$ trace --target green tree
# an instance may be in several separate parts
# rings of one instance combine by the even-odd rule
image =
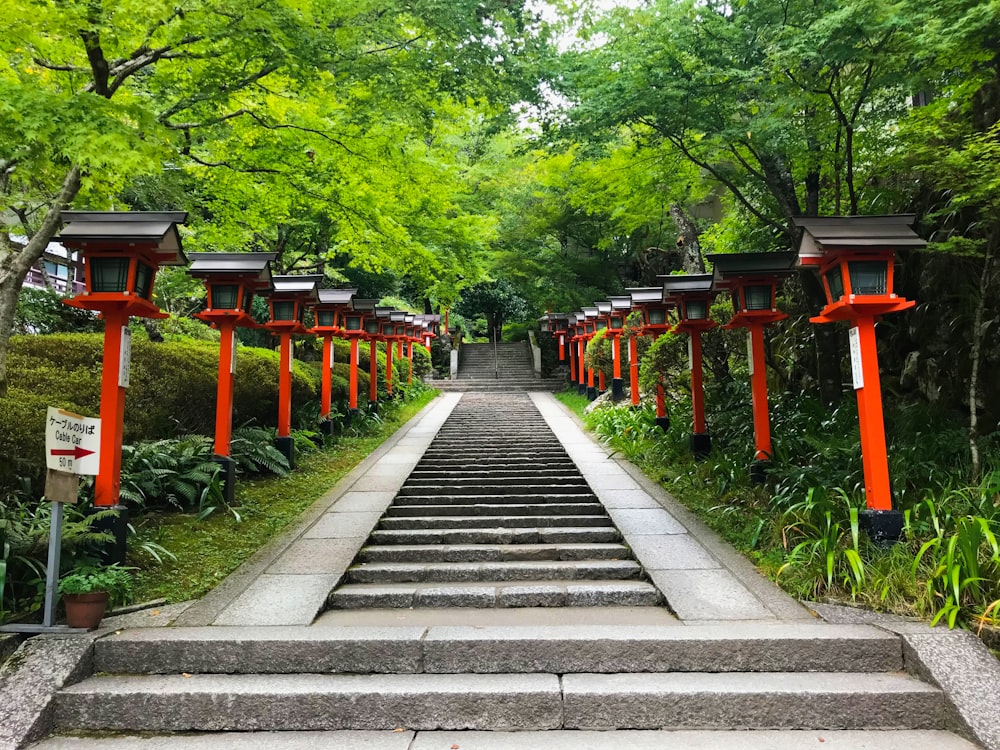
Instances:
[[[463,290],[459,301],[455,308],[455,312],[464,317],[472,319],[481,315],[486,318],[490,339],[497,340],[505,322],[524,320],[530,313],[526,302],[509,282],[503,279],[477,283]]]

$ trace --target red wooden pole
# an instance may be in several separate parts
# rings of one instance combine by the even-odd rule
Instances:
[[[408,343],[407,354],[409,366],[408,380],[408,384],[412,384],[413,380],[413,343],[412,341]]]
[[[640,402],[639,381],[639,372],[637,336],[632,335],[629,340],[629,358],[630,380],[630,390],[631,402],[633,406],[639,406]]]
[[[219,358],[214,451],[216,455],[226,457],[230,455],[234,382],[235,354],[236,339],[235,326],[232,321],[222,320],[216,323],[220,333],[220,354]]]
[[[689,339],[691,350],[690,362],[691,372],[691,382],[693,429],[694,434],[705,434],[707,430],[704,395],[703,376],[703,364],[701,331],[696,329],[689,332]]]
[[[577,354],[579,373],[578,383],[581,388],[586,388],[586,380],[584,355],[585,349],[585,341],[581,337],[577,343]]]
[[[369,375],[370,379],[369,398],[370,404],[374,405],[378,402],[377,379],[377,342],[373,337],[370,341],[370,358]]]
[[[323,362],[321,388],[321,417],[325,419],[329,418],[332,404],[332,369],[334,362],[334,351],[333,338],[332,334],[326,334],[323,338]]]
[[[604,393],[606,390],[606,378],[605,373],[601,370],[597,371],[598,379],[598,388],[599,392]]]
[[[95,479],[95,506],[105,507],[118,505],[120,496],[121,453],[122,445],[125,397],[126,388],[119,384],[122,367],[123,330],[128,324],[129,316],[120,310],[106,311],[102,312],[105,323],[104,348],[100,410],[101,423],[100,456],[100,472]]]
[[[393,377],[393,341],[386,341],[386,378],[387,392],[390,399],[393,395],[393,385],[392,381]]]
[[[279,334],[280,342],[280,360],[278,414],[278,422],[277,437],[290,437],[291,426],[292,366],[293,362],[292,353],[292,336],[289,332]]]
[[[860,345],[863,386],[857,389],[860,430],[867,508],[884,511],[892,510],[892,505],[882,402],[874,320],[872,317],[862,317],[854,323]]]
[[[558,333],[558,347],[559,361],[564,361],[566,358],[566,353],[565,349],[566,345],[566,337],[565,333]]]
[[[770,460],[772,451],[769,421],[765,355],[764,350],[764,324],[749,324],[752,404],[755,438],[755,460],[762,461]]]
[[[350,340],[350,360],[349,383],[349,409],[355,412],[358,408],[358,377],[359,355],[359,339],[353,336]]]

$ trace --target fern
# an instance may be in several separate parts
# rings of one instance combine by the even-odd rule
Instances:
[[[283,477],[288,475],[290,467],[286,458],[274,445],[274,432],[260,427],[244,426],[235,430],[231,442],[231,456],[240,471],[254,474],[268,472]]]

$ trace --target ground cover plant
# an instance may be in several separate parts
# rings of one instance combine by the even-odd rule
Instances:
[[[887,419],[901,429],[890,433],[893,478],[906,523],[905,538],[888,549],[872,544],[859,527],[859,512],[864,506],[855,412],[847,405],[831,413],[800,395],[783,394],[773,401],[775,454],[767,485],[752,485],[747,472],[752,436],[747,426],[748,399],[734,397],[742,390],[733,384],[728,402],[723,391],[714,392],[713,453],[706,461],[694,462],[688,449],[689,404],[679,399],[667,434],[653,424],[653,405],[605,407],[583,414],[587,399],[572,391],[558,395],[609,447],[638,465],[759,566],[761,570],[797,598],[847,603],[977,630],[1000,621],[1000,467],[995,450],[986,452],[994,461],[980,481],[971,480],[967,463],[954,463],[966,444],[955,440],[956,422],[928,407],[907,406],[888,411]]]
[[[149,588],[158,588],[160,564],[179,565],[191,537],[200,539],[202,548],[217,549],[218,560],[208,568],[202,559],[205,586],[230,571],[305,507],[303,497],[319,494],[381,442],[432,395],[417,376],[410,385],[408,361],[396,362],[395,399],[389,401],[383,377],[379,384],[380,413],[363,412],[347,424],[346,341],[337,347],[340,358],[333,375],[333,437],[322,437],[318,430],[320,369],[317,362],[295,360],[293,376],[293,437],[303,468],[291,477],[287,459],[274,447],[278,361],[275,351],[241,346],[237,359],[236,419],[230,453],[237,464],[240,491],[234,503],[226,503],[216,462],[212,461],[217,343],[175,334],[166,342],[153,342],[140,330],[134,337],[131,386],[126,403],[126,441],[122,451],[121,501],[131,509],[130,563]],[[6,396],[0,399],[0,419],[5,431],[0,450],[5,457],[0,475],[0,620],[28,615],[40,607],[44,589],[50,506],[40,498],[44,468],[43,423],[46,406],[53,405],[86,414],[97,414],[102,351],[101,334],[57,334],[14,337],[11,356],[19,375]],[[79,504],[66,507],[62,568],[67,573],[94,566],[96,547],[107,539],[90,525],[100,514],[92,505],[93,479],[82,479]],[[287,478],[290,496],[279,486],[269,486],[258,499],[242,495],[242,488],[265,476]],[[429,353],[415,346],[414,372],[430,370]],[[174,535],[159,529],[184,526],[186,533]],[[384,345],[378,352],[380,374],[385,366]],[[319,484],[300,484],[303,471]],[[360,368],[368,369],[368,352],[364,350]],[[358,384],[367,393],[367,372]],[[318,459],[322,470],[309,468]]]

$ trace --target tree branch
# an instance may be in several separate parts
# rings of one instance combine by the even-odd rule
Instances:
[[[250,174],[285,174],[280,170],[271,168],[257,167],[239,167],[227,161],[215,162],[209,162],[187,152],[186,156],[198,164],[208,167],[226,167],[236,172]]]
[[[67,64],[57,64],[42,58],[34,57],[32,59],[34,63],[40,67],[55,71],[70,72],[78,72],[86,70],[78,66]]]

